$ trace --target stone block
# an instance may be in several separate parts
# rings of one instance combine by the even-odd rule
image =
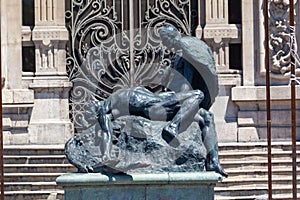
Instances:
[[[251,126],[256,125],[258,121],[257,112],[251,111],[253,112],[249,111],[244,111],[246,112],[239,112],[238,115],[238,122],[239,126]]]
[[[257,130],[255,127],[242,127],[238,129],[238,142],[255,142],[259,141],[259,138]]]
[[[18,145],[21,144],[28,144],[29,142],[29,136],[27,132],[26,134],[26,130],[21,130],[17,132],[12,132],[11,136],[10,137],[10,144]]]
[[[238,112],[238,110],[237,106],[232,103],[231,98],[231,89],[232,85],[228,85],[226,86],[220,86],[219,92],[219,96],[217,97],[215,102],[212,106],[210,110],[214,115],[216,129],[218,136],[219,142],[236,142],[237,140],[237,123],[236,116]],[[222,77],[221,80],[223,79]]]
[[[237,123],[233,122],[232,123],[220,122],[216,121],[216,129],[218,137],[218,141],[221,142],[237,142]]]
[[[11,118],[7,115],[3,115],[3,119],[2,117],[3,123],[3,127],[4,129],[9,128],[12,126],[12,122]]]
[[[13,103],[13,91],[11,90],[4,90],[6,89],[2,90],[3,97],[2,101],[4,105],[5,104]]]
[[[239,86],[241,87],[236,87],[232,88],[232,100],[241,102],[244,101],[265,101],[266,99],[266,87],[262,86]],[[289,86],[271,86],[271,99],[274,100],[290,100],[291,97],[290,88]],[[297,92],[296,99],[300,99],[300,87],[296,87]]]
[[[33,103],[34,99],[34,91],[32,90],[14,90],[13,93],[14,103]]]
[[[11,132],[9,131],[3,131],[3,143],[4,145],[11,144]]]
[[[71,138],[73,135],[73,124],[70,122],[58,122],[44,121],[44,123],[36,123],[30,124],[28,129],[29,133],[29,142],[32,144],[65,144],[67,140]]]
[[[281,141],[283,140],[287,140],[291,141],[292,131],[292,130],[291,126],[272,126],[271,132],[272,138],[272,139]],[[262,140],[267,140],[267,128],[265,127],[259,127],[261,128],[257,128],[259,137]],[[297,128],[297,135],[300,135],[300,130],[298,125]]]
[[[8,145],[14,145],[27,144],[29,143],[29,139],[28,134],[26,130],[27,129],[14,129],[7,131],[3,131],[3,144]]]

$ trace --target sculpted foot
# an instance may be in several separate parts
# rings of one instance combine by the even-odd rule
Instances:
[[[209,171],[214,171],[227,178],[228,176],[228,175],[221,166],[217,157],[211,157],[211,156],[210,152],[207,156],[206,163],[206,170]]]
[[[214,163],[212,164],[213,163],[206,165],[206,170],[209,171],[214,171],[227,178],[228,176],[228,175],[221,166],[220,163]]]
[[[180,144],[179,140],[176,138],[178,134],[178,132],[177,127],[171,124],[167,125],[164,129],[163,127],[162,134],[162,138],[171,146],[175,148],[179,146]]]

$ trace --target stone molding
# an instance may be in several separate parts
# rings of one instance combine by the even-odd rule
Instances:
[[[214,25],[208,24],[204,29],[204,38],[207,39],[213,39],[215,43],[221,43],[223,39],[238,39],[240,42],[241,40],[241,26],[239,25],[230,24],[224,25]]]
[[[228,0],[210,0],[210,1],[206,3],[206,18],[207,24],[216,24],[218,25],[223,24],[227,24],[228,22]]]
[[[29,26],[22,26],[22,34],[21,32],[22,36],[22,44],[23,46],[27,46],[27,44],[32,44],[32,31]]]
[[[232,100],[237,103],[241,102],[262,101],[266,101],[266,90],[265,86],[239,86],[241,87],[236,87],[232,88]],[[291,94],[290,86],[271,86],[271,99],[272,101],[279,100],[285,100],[287,101],[291,99]],[[300,88],[298,85],[296,88],[297,94],[295,99],[300,100]]]
[[[67,42],[68,40],[68,33],[67,29],[63,26],[35,26],[35,27],[32,33],[32,40],[35,41],[43,41],[43,42],[45,45],[49,43],[49,39],[51,42],[52,40],[57,41],[63,41]]]

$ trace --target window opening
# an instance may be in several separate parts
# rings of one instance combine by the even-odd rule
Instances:
[[[34,26],[34,0],[22,0],[22,25],[25,26]]]
[[[229,63],[230,69],[242,70],[242,45],[240,44],[229,44]]]
[[[228,0],[228,16],[229,24],[241,24],[241,0]]]
[[[33,46],[23,46],[22,49],[22,71],[25,72],[35,72],[35,47]]]

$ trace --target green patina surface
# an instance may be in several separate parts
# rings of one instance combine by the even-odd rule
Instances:
[[[188,199],[189,200],[214,200],[214,187],[217,182],[221,182],[222,178],[219,174],[212,172],[186,173],[172,173],[150,174],[137,174],[115,175],[110,176],[101,174],[84,174],[76,173],[63,175],[57,178],[57,184],[63,186],[65,193],[65,200],[86,200],[88,199],[99,200],[174,200]]]

